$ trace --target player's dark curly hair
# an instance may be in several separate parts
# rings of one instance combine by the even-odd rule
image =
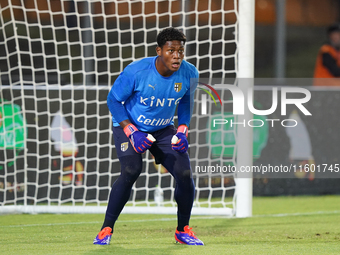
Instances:
[[[186,39],[186,37],[183,32],[178,29],[171,27],[164,29],[157,35],[157,43],[159,47],[161,47],[166,44],[167,41],[175,41],[173,40],[183,41],[185,45]]]

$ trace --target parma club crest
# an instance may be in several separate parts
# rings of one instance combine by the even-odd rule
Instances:
[[[124,152],[128,149],[128,142],[123,142],[125,143],[121,143],[121,151]]]
[[[182,88],[182,83],[175,83],[174,88],[174,89],[176,92],[180,92]]]

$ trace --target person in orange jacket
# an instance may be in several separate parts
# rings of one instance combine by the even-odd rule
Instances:
[[[340,79],[340,23],[337,23],[330,26],[327,30],[328,42],[323,45],[320,49],[317,57],[315,69],[314,74],[314,85],[319,86],[340,86]],[[321,78],[332,78],[330,79],[319,79]]]

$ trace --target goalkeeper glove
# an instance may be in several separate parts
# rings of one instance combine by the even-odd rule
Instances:
[[[129,139],[134,149],[137,153],[143,153],[152,146],[153,142],[156,141],[154,137],[150,134],[147,134],[138,130],[133,124],[128,124],[128,125],[124,127],[124,132],[125,134]]]
[[[173,136],[171,141],[172,147],[172,149],[181,153],[185,153],[188,149],[188,142],[187,138],[188,134],[188,127],[185,125],[180,125],[177,130],[177,131],[176,135]]]

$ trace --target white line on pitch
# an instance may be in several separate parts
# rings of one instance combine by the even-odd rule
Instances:
[[[340,213],[339,209],[334,211],[320,211],[314,212],[296,213],[291,213],[279,214],[257,215],[252,216],[254,217],[278,217],[295,216],[305,216],[312,215],[329,214],[336,214]]]
[[[0,228],[11,227],[33,227],[38,226],[36,227],[43,226],[49,226],[68,225],[72,225],[91,224],[98,224],[103,222],[101,221],[95,221],[93,222],[76,222],[62,223],[58,223],[38,224],[34,224],[16,225],[0,226]],[[165,221],[174,221],[178,219],[174,217],[175,218],[165,218],[155,219],[127,220],[120,220],[116,223],[127,223],[132,222],[130,223],[137,222],[146,222]],[[209,219],[224,218],[228,218],[226,217],[221,216],[217,217],[213,217],[212,216],[208,217],[191,217],[191,219]]]
[[[95,221],[93,222],[78,222],[60,223],[38,224],[13,225],[4,226],[0,226],[0,228],[11,228],[30,227],[51,226],[68,225],[72,225],[93,224],[99,224],[103,222],[101,221]],[[296,213],[276,214],[258,215],[254,215],[251,217],[277,217],[298,216],[318,215],[325,214],[336,214],[340,213],[340,211],[336,210],[337,211],[320,211],[316,212]],[[144,222],[167,221],[174,221],[178,219],[174,217],[172,218],[148,219],[134,220],[120,220],[116,223],[123,223]],[[190,218],[193,220],[196,219],[236,219],[236,218],[228,216],[194,216]]]

